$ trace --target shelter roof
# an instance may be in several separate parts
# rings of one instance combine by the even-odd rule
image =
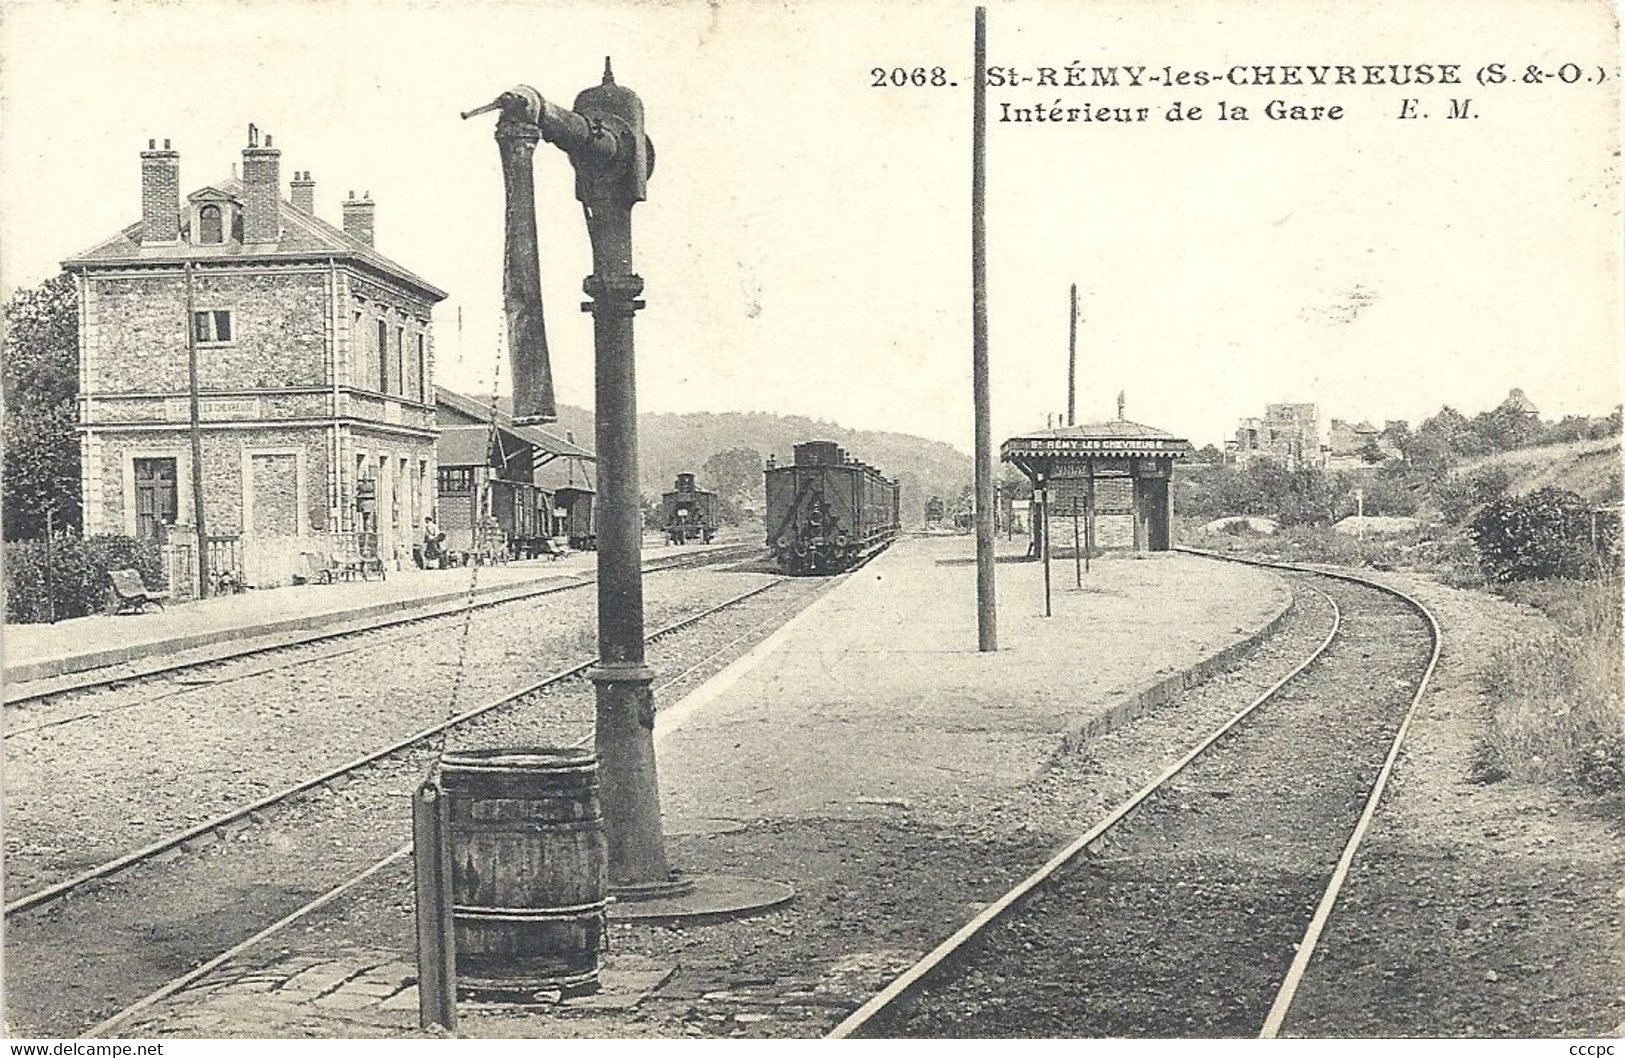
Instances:
[[[1105,422],[1070,426],[1033,432],[1006,440],[1000,448],[1003,460],[1066,457],[1157,458],[1184,459],[1194,450],[1189,441],[1157,428],[1125,420],[1114,420]]]

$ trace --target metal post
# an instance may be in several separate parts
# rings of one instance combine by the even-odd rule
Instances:
[[[1078,314],[1078,297],[1077,286],[1074,282],[1070,289],[1069,344],[1067,426],[1075,425],[1077,354],[1076,349]]]
[[[632,323],[643,281],[630,271],[631,248],[630,205],[594,209],[589,227],[593,241],[594,271],[583,287],[593,300],[583,307],[594,316],[596,367],[596,434],[601,512],[598,522],[598,635],[600,662],[592,674],[596,692],[596,749],[606,780],[601,794],[609,839],[609,867],[611,888],[640,889],[669,885],[670,873],[664,852],[653,736],[655,708],[651,690],[652,672],[645,664],[641,553],[642,531],[638,468],[637,415]]]
[[[1082,578],[1080,526],[1080,518],[1078,504],[1074,503],[1072,508],[1074,536],[1074,559],[1076,583],[1077,588],[1082,588]]]
[[[193,496],[193,514],[196,538],[198,575],[198,597],[202,599],[211,596],[210,574],[205,515],[200,418],[200,402],[193,266],[191,261],[185,264],[186,317],[185,321],[188,347],[189,427],[191,458],[191,481]]]
[[[1042,490],[1043,500],[1041,506],[1042,527],[1041,554],[1043,569],[1045,610],[1043,616],[1052,617],[1051,593],[1051,549],[1050,536],[1051,532],[1049,491],[1047,484]]]
[[[645,663],[643,598],[641,572],[642,513],[639,483],[633,314],[642,307],[643,280],[632,269],[631,209],[644,195],[649,166],[641,100],[631,91],[615,84],[607,59],[602,83],[579,94],[570,113],[543,104],[539,113],[543,137],[565,148],[576,171],[576,193],[585,208],[593,255],[593,271],[582,287],[590,299],[581,306],[594,320],[596,424],[600,512],[597,525],[598,664],[591,673],[596,695],[595,745],[603,776],[602,801],[608,841],[610,889],[624,897],[657,895],[683,890],[688,884],[673,881],[664,850],[653,734],[655,709],[651,688],[653,672]]]
[[[55,593],[55,582],[53,566],[54,506],[54,500],[46,508],[46,533],[44,553],[44,571],[48,616],[48,623],[55,624],[57,619]],[[1593,543],[1595,538],[1595,520],[1593,516]]]
[[[1089,569],[1089,565],[1094,543],[1094,485],[1091,465],[1091,476],[1085,501],[1084,552],[1084,566],[1086,573]]]
[[[991,440],[988,350],[985,210],[986,88],[986,7],[975,8],[974,55],[972,187],[971,209],[973,309],[973,395],[975,426],[975,467],[978,636],[979,651],[997,651],[997,634],[992,483],[993,475]]]
[[[420,787],[413,803],[413,847],[415,884],[420,1028],[438,1025],[453,1033],[457,1026],[455,949],[446,801],[437,781],[431,775]]]
[[[567,154],[575,171],[576,196],[584,208],[593,255],[593,270],[582,286],[589,299],[580,307],[593,316],[599,513],[593,528],[596,534],[599,662],[591,672],[596,698],[595,752],[600,763],[600,799],[606,828],[609,889],[617,897],[617,916],[657,918],[731,914],[782,903],[794,894],[790,886],[756,879],[673,877],[664,850],[654,744],[653,672],[645,663],[641,565],[642,509],[639,485],[633,318],[644,281],[632,271],[631,209],[644,198],[654,160],[653,147],[645,133],[642,103],[635,93],[616,84],[607,58],[602,82],[578,94],[570,111],[544,100],[536,90],[521,84],[463,117],[499,110],[499,144],[505,122],[527,123]],[[506,186],[510,199],[524,206],[528,183],[510,180]],[[531,297],[529,282],[504,291],[512,297]],[[538,344],[515,348],[515,353],[540,358]]]
[[[1094,467],[1091,460],[1085,463],[1087,476],[1084,500],[1084,569],[1087,573],[1090,568],[1090,560],[1094,545],[1095,484]]]

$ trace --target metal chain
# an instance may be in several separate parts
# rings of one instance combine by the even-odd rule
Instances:
[[[472,565],[465,598],[464,619],[459,645],[457,665],[448,708],[448,721],[457,715],[462,692],[466,682],[467,662],[479,575],[480,564],[477,555]],[[506,347],[506,304],[499,312],[488,421],[488,454],[492,444],[500,444],[497,436],[499,427],[497,404],[500,391],[500,373]],[[473,494],[475,506],[471,543],[477,542],[479,527],[477,523],[481,493],[477,482]],[[448,728],[441,730],[437,755],[443,755],[450,732]],[[504,261],[504,275],[508,265]]]

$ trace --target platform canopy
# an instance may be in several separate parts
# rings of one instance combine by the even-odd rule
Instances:
[[[1106,422],[1077,425],[1039,431],[1007,439],[1001,447],[1001,460],[1019,465],[1078,460],[1121,459],[1185,459],[1195,450],[1189,441],[1162,430],[1126,420],[1114,420]]]
[[[1087,521],[1089,542],[1095,540],[1095,517],[1125,519],[1124,536],[1136,550],[1166,551],[1171,545],[1169,487],[1174,462],[1193,454],[1190,442],[1160,429],[1121,419],[1049,429],[1007,439],[1001,447],[1001,460],[1016,465],[1032,482],[1040,516],[1035,525],[1035,549],[1052,514],[1080,516]]]

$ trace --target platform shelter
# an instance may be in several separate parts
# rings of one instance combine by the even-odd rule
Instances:
[[[1170,490],[1174,462],[1188,457],[1194,449],[1188,441],[1140,423],[1118,420],[1044,430],[1006,440],[1001,447],[1001,459],[1018,467],[1033,484],[1035,506],[1032,519],[1036,554],[1043,555],[1042,540],[1046,525],[1059,534],[1055,519],[1078,520],[1089,547],[1131,547],[1136,551],[1167,551],[1171,545]]]

